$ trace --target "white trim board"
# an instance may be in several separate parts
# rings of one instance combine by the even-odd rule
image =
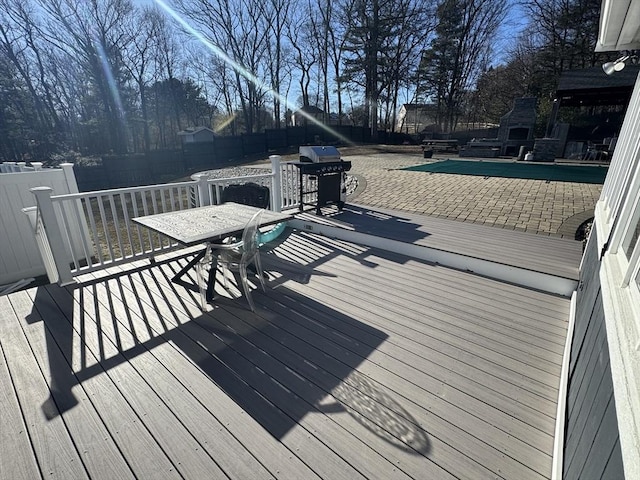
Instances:
[[[575,326],[575,319],[577,299],[576,291],[574,291],[571,298],[569,322],[568,324],[561,369],[556,415],[551,480],[562,480],[563,476],[563,462],[566,412],[567,404],[567,394],[569,379],[569,372],[571,349]]]
[[[566,297],[570,297],[577,287],[577,281],[485,260],[483,259],[423,246],[397,241],[323,224],[295,219],[288,222],[290,227],[326,236],[385,250],[464,271],[468,271],[494,279],[533,289]]]

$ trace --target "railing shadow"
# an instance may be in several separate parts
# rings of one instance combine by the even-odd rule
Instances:
[[[314,300],[302,297],[281,284],[278,289],[257,295],[258,312],[254,314],[244,307],[244,299],[218,298],[213,309],[204,313],[200,312],[198,294],[171,283],[171,277],[182,265],[168,261],[124,271],[66,288],[54,286],[40,287],[36,292],[30,322],[43,320],[50,368],[50,397],[42,405],[43,413],[51,419],[75,407],[79,400],[73,391],[88,380],[106,373],[140,355],[154,355],[154,349],[161,345],[170,345],[197,367],[198,371],[229,397],[275,438],[281,439],[308,414],[348,414],[359,424],[386,442],[410,453],[426,455],[430,450],[428,436],[392,391],[357,371],[357,367],[386,340],[386,334]],[[330,317],[334,322],[352,326],[352,341],[359,344],[357,349],[333,342],[330,337],[338,335],[346,339],[344,331],[334,333],[325,319]],[[305,308],[286,308],[286,315],[281,306],[295,296]],[[292,260],[281,276],[296,281]],[[183,372],[165,365],[178,382]],[[357,335],[365,331],[370,342],[357,343]],[[321,274],[308,266],[305,275]],[[323,335],[312,329],[320,325],[325,330]],[[337,429],[342,421],[336,416]],[[193,395],[189,390],[180,394]]]
[[[351,229],[364,234],[371,234],[380,237],[392,240],[401,241],[407,243],[415,243],[432,235],[423,229],[422,225],[415,223],[408,217],[399,216],[397,212],[391,213],[371,207],[347,204],[342,211],[335,211],[324,214],[329,218],[333,218],[349,225]]]

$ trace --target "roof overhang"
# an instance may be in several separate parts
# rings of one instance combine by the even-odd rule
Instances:
[[[625,69],[613,75],[609,76],[604,73],[601,67],[594,67],[578,70],[571,70],[563,72],[558,82],[556,96],[560,101],[562,106],[599,106],[620,105],[627,106],[640,69],[639,65],[628,65]]]
[[[601,10],[599,34],[595,50],[597,52],[615,51],[640,49],[640,0],[603,0]]]

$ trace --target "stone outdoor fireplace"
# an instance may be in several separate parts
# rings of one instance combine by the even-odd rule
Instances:
[[[498,139],[502,144],[502,148],[501,155],[512,156],[518,155],[520,147],[523,146],[528,150],[532,150],[534,142],[534,130],[536,115],[536,107],[537,99],[534,97],[525,97],[515,99],[513,108],[501,118],[498,133]]]

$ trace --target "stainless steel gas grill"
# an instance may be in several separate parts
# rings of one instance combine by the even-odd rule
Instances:
[[[317,215],[321,215],[321,207],[331,204],[336,204],[339,210],[343,209],[346,199],[346,189],[345,184],[346,174],[351,168],[351,162],[342,160],[336,147],[330,146],[300,146],[299,151],[300,161],[292,163],[299,169],[300,212],[307,205],[315,206]]]

